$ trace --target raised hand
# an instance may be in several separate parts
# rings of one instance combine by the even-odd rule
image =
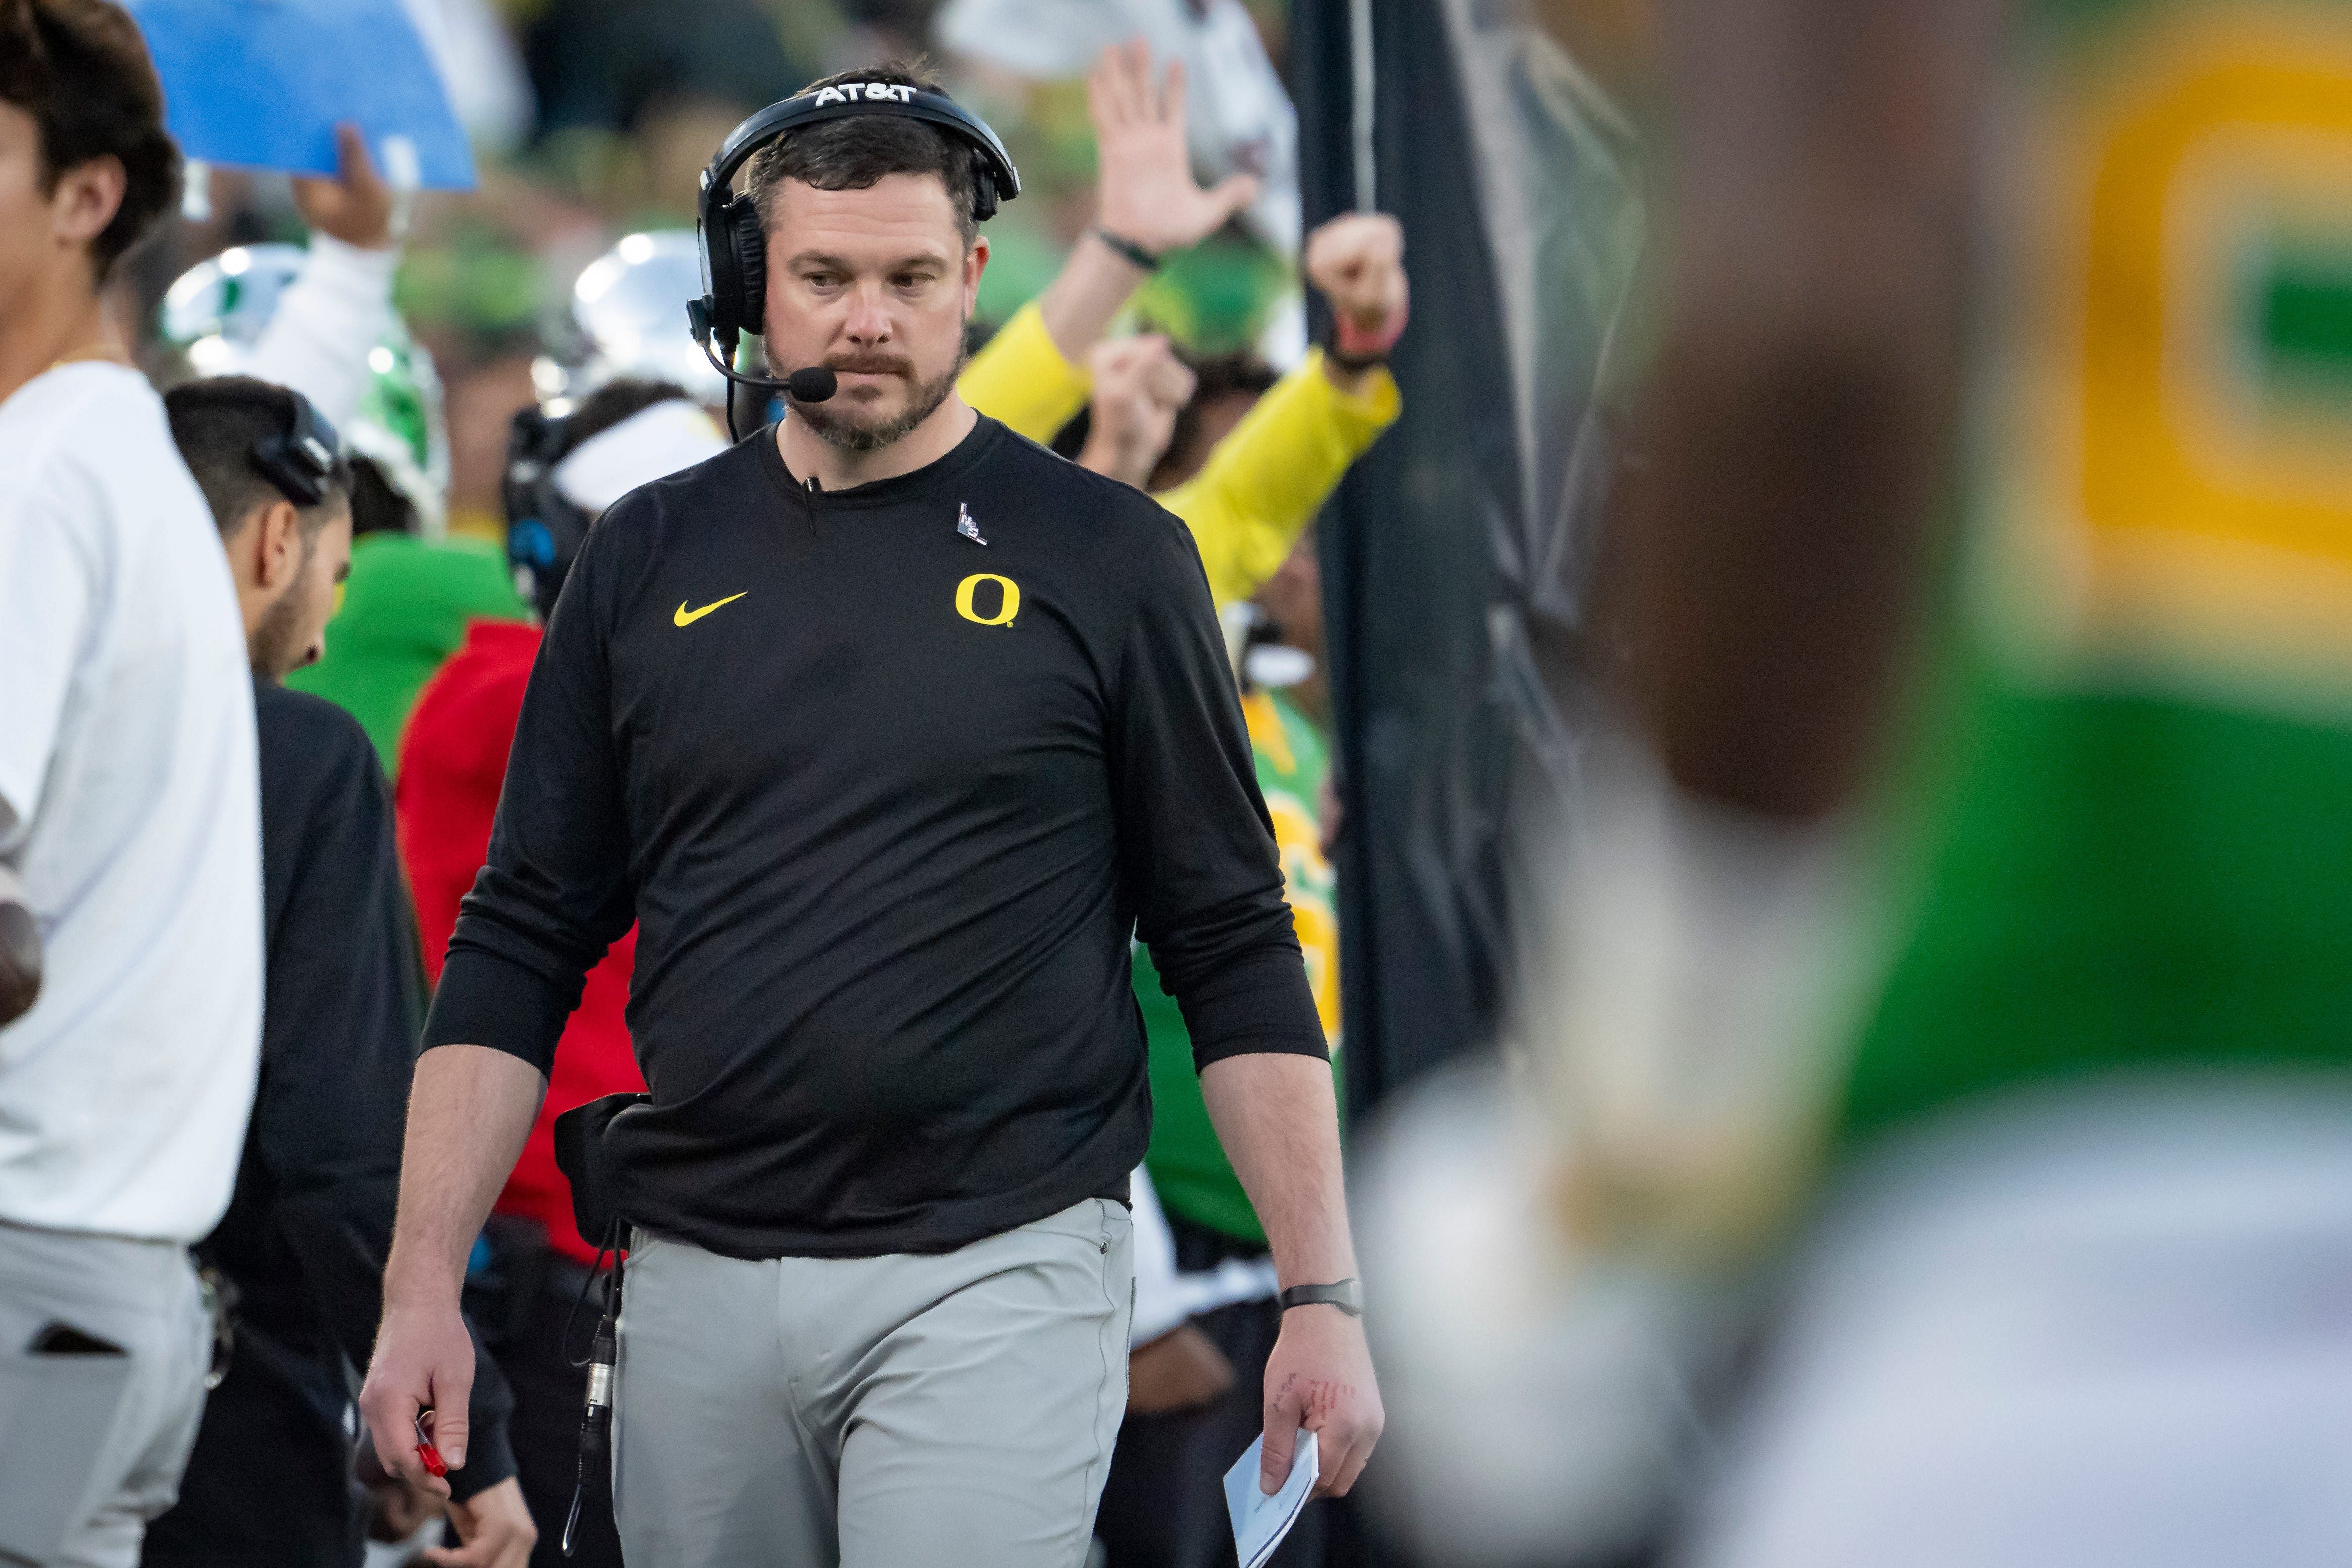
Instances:
[[[1326,295],[1345,333],[1349,328],[1385,351],[1402,331],[1409,307],[1409,289],[1402,264],[1403,236],[1398,219],[1381,213],[1348,213],[1328,221],[1309,235],[1303,265],[1308,279]]]
[[[354,124],[343,123],[335,128],[338,170],[335,179],[299,175],[291,181],[295,203],[309,227],[359,248],[383,249],[393,243],[394,193],[375,169],[362,133]]]
[[[1097,199],[1100,227],[1156,255],[1199,244],[1257,196],[1258,182],[1247,174],[1234,174],[1205,191],[1194,181],[1186,137],[1184,68],[1181,61],[1169,65],[1163,83],[1156,80],[1148,46],[1141,38],[1106,49],[1087,79],[1087,94],[1098,150]]]

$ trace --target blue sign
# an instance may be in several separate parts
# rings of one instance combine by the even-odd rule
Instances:
[[[225,164],[332,176],[337,167],[332,127],[346,121],[361,127],[380,171],[392,172],[404,159],[386,155],[387,140],[404,137],[413,152],[420,183],[425,187],[471,189],[477,183],[470,151],[428,48],[399,0],[125,0],[144,33],[165,92],[168,127],[187,157]]]

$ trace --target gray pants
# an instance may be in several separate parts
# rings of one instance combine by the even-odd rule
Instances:
[[[0,1225],[0,1562],[58,1568],[134,1568],[147,1522],[171,1506],[199,1426],[210,1359],[210,1323],[186,1250],[182,1246]]]
[[[748,1261],[719,1257],[674,1238],[638,1232],[627,1265],[620,1343],[614,1470],[615,1513],[630,1568],[915,1568],[949,1563],[973,1568],[1076,1568],[1084,1561],[1124,1405],[1132,1283],[1131,1226],[1123,1205],[1092,1198],[1050,1217],[947,1254]]]

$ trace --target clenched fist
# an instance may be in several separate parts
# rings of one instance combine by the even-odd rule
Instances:
[[[1304,261],[1306,275],[1329,301],[1335,317],[1334,353],[1353,366],[1334,366],[1335,377],[1384,357],[1402,333],[1409,315],[1409,287],[1402,265],[1403,236],[1398,220],[1384,213],[1348,213],[1323,224],[1309,236]]]

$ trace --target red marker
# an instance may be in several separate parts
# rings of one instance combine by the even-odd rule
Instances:
[[[431,1439],[425,1423],[432,1412],[428,1409],[419,1413],[415,1422],[416,1435],[419,1440],[416,1447],[416,1452],[420,1464],[428,1475],[436,1479],[446,1478],[447,1466]]]

